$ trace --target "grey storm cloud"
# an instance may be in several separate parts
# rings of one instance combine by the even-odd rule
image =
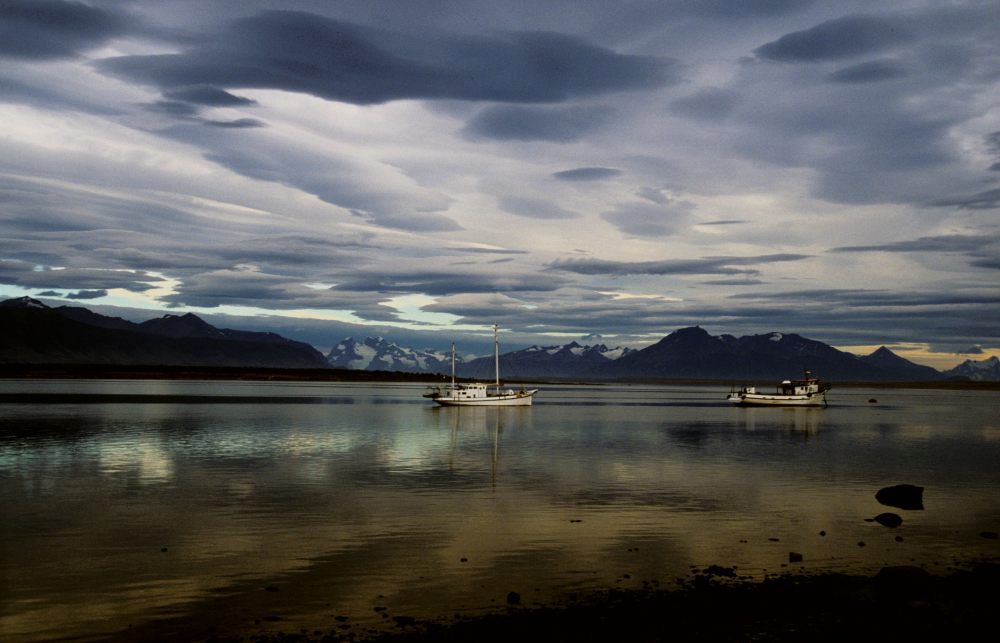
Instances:
[[[765,301],[803,302],[814,301],[821,301],[858,307],[881,308],[902,307],[906,308],[944,306],[995,306],[1000,303],[1000,295],[974,291],[929,293],[892,291],[881,289],[874,290],[854,289],[829,289],[827,290],[804,290],[779,293],[748,293],[731,295],[730,299],[749,299]],[[995,312],[990,315],[996,316]]]
[[[498,199],[501,208],[506,212],[527,218],[540,219],[568,219],[579,218],[578,214],[569,211],[548,200],[525,197],[511,196],[505,196]]]
[[[830,80],[840,83],[871,83],[906,77],[908,73],[906,67],[897,61],[891,60],[874,60],[843,68],[832,73],[828,76]]]
[[[97,290],[83,290],[66,294],[66,298],[76,300],[88,300],[95,299],[107,296],[108,291],[103,289]]]
[[[546,269],[586,275],[730,275],[742,274],[757,275],[758,271],[736,266],[748,266],[781,262],[797,261],[808,259],[810,255],[783,253],[778,254],[738,257],[708,257],[697,259],[636,262],[628,262],[588,259],[560,260],[549,264]]]
[[[103,44],[113,38],[129,32],[135,26],[132,20],[124,16],[78,2],[63,2],[59,0],[4,0],[0,5],[0,57],[41,60],[73,57]]]
[[[1000,238],[993,234],[976,235],[946,235],[925,237],[881,244],[837,247],[830,251],[839,253],[857,252],[923,253],[932,255],[949,254],[958,254],[968,257],[970,266],[992,270],[1000,270]]]
[[[114,288],[120,288],[134,292],[141,292],[149,289],[151,283],[159,281],[158,277],[142,271],[77,268],[57,269],[46,268],[41,270],[34,263],[19,261],[0,261],[0,283],[13,284],[27,288],[78,290],[106,290]]]
[[[396,275],[356,273],[337,279],[336,290],[341,291],[370,292],[394,294],[422,293],[433,296],[450,295],[461,293],[547,292],[556,291],[565,284],[565,280],[558,278],[541,280],[536,273],[524,271],[508,272],[500,271],[487,274],[439,272],[430,272],[424,271]]]
[[[787,34],[754,50],[755,54],[761,58],[777,61],[810,62],[848,58],[882,51],[909,40],[911,36],[904,28],[901,20],[874,16],[857,15],[833,19],[808,29]]]
[[[940,206],[953,206],[970,210],[983,210],[1000,208],[1000,188],[996,188],[972,194],[955,196],[937,200],[933,202],[933,205]]]
[[[412,35],[369,27],[305,12],[267,11],[231,22],[211,37],[179,53],[116,57],[97,62],[99,68],[111,74],[171,91],[198,84],[224,89],[233,87],[283,89],[354,104],[373,104],[402,99],[449,99],[518,102],[552,102],[619,91],[656,87],[675,80],[674,62],[654,57],[619,54],[572,36],[542,32],[512,32],[477,38],[453,35]]]
[[[733,91],[719,88],[705,88],[693,94],[671,101],[668,106],[670,111],[679,115],[697,120],[712,121],[723,120],[732,113],[739,100],[738,94]]]
[[[234,129],[251,128],[266,127],[266,123],[257,119],[249,118],[242,118],[229,121],[204,120],[203,123],[208,126],[222,128]]]
[[[470,119],[462,131],[468,138],[487,138],[501,140],[544,141],[568,143],[579,140],[599,128],[610,119],[612,112],[609,108],[590,106],[540,106],[498,105],[483,108]]]
[[[921,237],[917,239],[899,241],[881,244],[836,247],[831,250],[834,252],[969,252],[979,250],[998,241],[997,237],[985,236],[959,235],[943,235],[937,236]]]
[[[621,170],[612,168],[598,167],[582,167],[553,173],[552,176],[557,179],[562,181],[581,182],[602,180],[619,176],[622,174]]]
[[[643,237],[661,237],[676,233],[689,222],[690,215],[696,207],[693,203],[686,201],[669,200],[667,203],[657,204],[642,202],[623,204],[613,210],[602,213],[600,217],[625,234]]]
[[[163,94],[166,99],[216,107],[242,107],[253,106],[258,103],[251,99],[232,94],[219,88],[206,85],[195,85],[197,86],[183,87],[166,91]]]

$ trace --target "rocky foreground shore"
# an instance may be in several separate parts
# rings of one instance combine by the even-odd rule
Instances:
[[[991,561],[938,577],[918,567],[889,567],[870,577],[830,573],[815,575],[782,575],[759,582],[743,582],[726,568],[714,566],[701,571],[680,590],[616,590],[580,597],[565,605],[529,609],[520,607],[520,596],[510,594],[506,612],[470,618],[457,617],[447,622],[422,622],[398,616],[395,631],[355,631],[348,622],[331,631],[321,630],[211,637],[215,642],[239,640],[272,643],[307,641],[366,641],[380,643],[554,641],[789,641],[996,640],[1000,633],[1000,564]]]

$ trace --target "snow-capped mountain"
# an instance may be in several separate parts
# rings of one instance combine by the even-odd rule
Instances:
[[[333,347],[326,357],[331,366],[355,370],[372,370],[423,373],[442,373],[451,371],[451,354],[429,349],[416,349],[404,347],[380,337],[367,337],[361,343],[349,336]],[[462,358],[456,355],[456,362],[461,364]]]
[[[571,377],[597,373],[610,362],[635,351],[624,347],[609,348],[605,345],[585,346],[574,343],[558,346],[535,346],[501,355],[501,372],[506,379],[521,377]],[[328,362],[334,367],[358,370],[381,370],[411,372],[449,373],[451,369],[451,352],[415,349],[404,347],[380,337],[368,337],[362,343],[352,338],[346,338],[333,348],[327,356]],[[468,361],[456,355],[456,371],[461,376],[491,379],[494,372],[494,356],[479,357]]]
[[[502,376],[509,380],[527,377],[535,378],[540,377],[582,377],[600,375],[609,364],[627,354],[634,353],[635,349],[621,347],[609,348],[603,344],[584,346],[572,341],[570,344],[549,346],[532,346],[528,348],[500,355],[500,368]],[[490,356],[472,360],[463,366],[457,369],[460,375],[481,378],[491,378],[494,367],[494,358]]]
[[[1000,381],[1000,360],[995,356],[989,358],[977,361],[969,359],[954,368],[944,372],[945,376],[965,378],[975,381]]]

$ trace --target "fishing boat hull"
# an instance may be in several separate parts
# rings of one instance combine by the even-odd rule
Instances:
[[[448,396],[440,396],[431,398],[437,405],[445,406],[531,406],[535,394],[537,389],[525,391],[519,391],[512,393],[496,395],[491,395],[484,397],[467,397],[463,398]]]
[[[783,406],[806,407],[819,407],[827,405],[825,393],[802,395],[789,395],[745,394],[731,394],[726,398],[730,403],[740,406]]]

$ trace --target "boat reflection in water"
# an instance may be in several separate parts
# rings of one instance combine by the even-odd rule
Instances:
[[[737,414],[736,419],[737,426],[747,431],[759,431],[779,429],[791,433],[797,433],[806,436],[816,435],[823,426],[824,414],[822,408],[812,407],[785,407],[769,409],[748,407],[734,410]]]

